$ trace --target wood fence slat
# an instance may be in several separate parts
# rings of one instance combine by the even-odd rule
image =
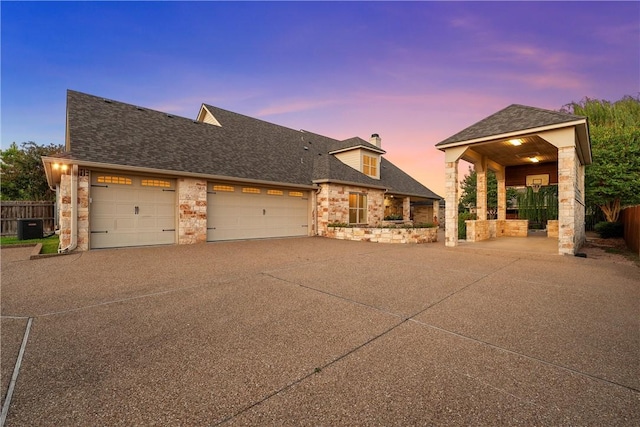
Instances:
[[[17,235],[17,229],[18,219],[24,218],[35,219],[43,219],[43,227],[45,232],[52,232],[55,228],[54,218],[55,210],[55,202],[43,201],[2,201],[0,204],[0,234],[4,236],[7,235]]]
[[[622,210],[621,215],[621,221],[624,225],[624,239],[629,249],[639,254],[640,256],[640,205],[635,205],[637,206],[628,207]]]

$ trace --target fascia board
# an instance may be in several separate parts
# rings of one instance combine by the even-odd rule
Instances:
[[[315,184],[321,184],[325,183],[345,185],[363,187],[376,189],[387,190],[387,187],[368,184],[355,182],[327,179],[320,179],[311,181]]]
[[[262,185],[294,188],[305,189],[317,189],[317,185],[305,184],[300,184],[243,178],[238,177],[187,172],[134,166],[111,164],[107,163],[55,158],[48,157],[47,160],[51,163],[62,163],[70,165],[73,164],[90,169],[111,170],[115,170],[140,174],[151,174],[175,177],[184,177],[206,179],[206,180],[244,183]]]
[[[374,148],[361,145],[358,145],[337,150],[331,151],[327,154],[332,154],[332,155],[343,152],[350,151],[358,149],[362,149],[381,154],[386,154],[386,151],[379,149],[374,149]]]

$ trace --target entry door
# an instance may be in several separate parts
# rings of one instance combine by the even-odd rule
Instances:
[[[118,176],[99,174],[95,174],[92,180],[91,193],[90,219],[91,235],[91,248],[104,248],[149,245],[171,244],[175,243],[175,187],[171,180],[148,179],[132,176]]]

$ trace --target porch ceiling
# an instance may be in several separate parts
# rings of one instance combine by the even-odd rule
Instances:
[[[515,146],[507,139],[472,144],[462,157],[463,160],[473,163],[477,160],[477,155],[484,156],[493,161],[503,166],[510,166],[526,164],[532,164],[531,158],[535,157],[539,163],[557,161],[557,148],[537,135],[516,138],[521,141],[521,145]]]

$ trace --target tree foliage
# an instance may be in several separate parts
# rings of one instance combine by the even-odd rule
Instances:
[[[461,183],[461,196],[459,202],[459,211],[464,211],[468,208],[477,206],[477,172],[470,165],[468,171]],[[497,216],[498,197],[497,186],[497,178],[495,172],[488,170],[487,175],[487,214],[491,219]],[[511,200],[515,200],[518,192],[513,188],[507,187],[507,205]]]
[[[567,104],[563,110],[570,113],[588,117],[591,140],[593,164],[586,167],[585,176],[585,188],[586,204],[596,204],[602,211],[609,222],[617,222],[621,207],[640,203],[640,97],[626,96],[616,102],[586,98],[580,102]]]
[[[32,141],[22,143],[19,148],[15,141],[5,150],[0,150],[0,173],[1,179],[0,196],[2,200],[55,200],[55,194],[48,186],[41,157],[51,155],[63,151],[63,146],[52,144],[42,146]]]

